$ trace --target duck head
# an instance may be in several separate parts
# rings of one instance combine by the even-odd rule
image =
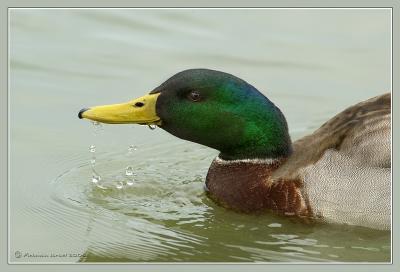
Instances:
[[[221,151],[219,157],[226,160],[287,157],[291,152],[291,142],[285,117],[275,105],[254,87],[243,80],[230,74],[218,71],[206,69],[191,69],[177,73],[145,96],[120,104],[100,106],[82,109],[79,113],[79,117],[105,123],[118,124],[132,123],[146,125],[156,125],[179,138],[201,144]]]

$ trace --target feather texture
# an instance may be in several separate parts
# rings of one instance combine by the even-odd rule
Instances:
[[[315,216],[320,217],[329,222],[344,223],[380,229],[390,229],[391,183],[391,94],[384,94],[357,104],[336,115],[312,134],[294,142],[294,153],[285,163],[272,174],[273,180],[298,178],[303,181],[303,192],[308,200]]]

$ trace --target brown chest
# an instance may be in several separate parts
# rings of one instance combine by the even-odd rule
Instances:
[[[273,171],[279,167],[280,163],[264,164],[243,161],[228,163],[222,163],[214,160],[209,169],[206,180],[206,185],[209,191],[209,195],[214,201],[227,208],[247,213],[260,211],[269,209],[281,214],[303,216],[309,216],[311,212],[301,192],[301,182],[290,180],[281,180],[272,182],[269,178]]]

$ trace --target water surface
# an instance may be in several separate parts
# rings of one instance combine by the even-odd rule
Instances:
[[[260,216],[238,214],[217,206],[205,196],[203,189],[204,179],[211,161],[217,154],[215,150],[180,140],[159,129],[151,130],[144,126],[122,125],[118,126],[106,125],[96,129],[91,123],[77,119],[77,113],[82,107],[126,101],[147,93],[173,74],[187,68],[211,68],[235,74],[255,86],[281,108],[287,118],[293,141],[313,131],[329,118],[349,105],[390,90],[390,23],[389,10],[289,10],[225,10],[67,9],[23,9],[10,11],[10,197],[10,261],[35,262],[119,261],[144,262],[251,262],[328,261],[377,262],[390,261],[390,232],[343,225],[307,225],[267,213]],[[102,178],[98,184],[93,184],[93,154],[95,158],[94,170]],[[135,176],[126,175],[126,168],[131,166]],[[88,150],[94,144],[96,153]],[[22,257],[17,258],[16,251],[22,252]],[[36,255],[28,258],[25,253]],[[61,256],[45,256],[53,253]]]

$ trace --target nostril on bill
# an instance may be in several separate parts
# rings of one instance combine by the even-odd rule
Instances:
[[[137,102],[133,105],[136,107],[143,107],[144,105],[144,103],[142,102]]]

